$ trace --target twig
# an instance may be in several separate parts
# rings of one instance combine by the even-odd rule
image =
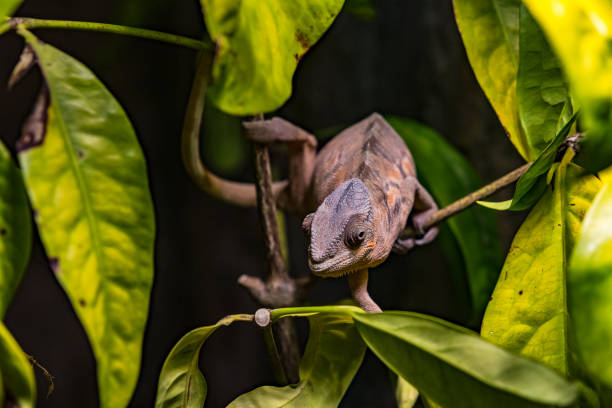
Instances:
[[[450,204],[436,212],[425,221],[424,228],[426,229],[431,227],[467,208],[476,202],[492,194],[498,190],[516,181],[528,170],[532,163],[527,163],[487,185]],[[402,233],[402,237],[417,236],[419,232],[408,226]]]
[[[111,24],[77,21],[55,20],[16,17],[8,20],[0,25],[0,35],[12,30],[22,27],[29,29],[46,28],[64,29],[93,31],[117,34],[154,40],[173,44],[197,50],[213,50],[214,48],[211,43],[177,35],[150,30]]]
[[[40,369],[47,380],[49,384],[47,393],[46,397],[49,398],[49,397],[53,392],[55,387],[54,384],[54,379],[55,377],[43,366],[32,356],[28,354],[26,354],[26,355],[28,359],[32,364]]]
[[[256,175],[256,186],[258,210],[264,237],[270,269],[266,283],[256,277],[244,275],[239,278],[239,283],[247,288],[258,303],[275,308],[297,304],[300,299],[299,288],[295,280],[290,277],[282,253],[276,214],[276,205],[272,187],[269,153],[266,145],[258,143],[253,143]],[[284,375],[280,376],[289,384],[299,382],[299,349],[295,325],[291,319],[284,320],[272,325],[273,337],[268,334],[266,338],[269,350],[275,351],[272,355],[273,360],[279,356]]]

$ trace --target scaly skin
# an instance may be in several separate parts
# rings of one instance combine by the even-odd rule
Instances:
[[[337,135],[316,155],[316,139],[304,131],[281,119],[245,123],[247,137],[260,142],[282,141],[289,144],[290,154],[289,185],[280,197],[283,208],[302,214],[313,211],[304,218],[303,226],[310,239],[309,250],[309,265],[314,274],[324,277],[335,277],[349,275],[349,284],[353,297],[360,307],[369,312],[381,311],[367,293],[368,269],[385,261],[392,249],[403,254],[416,245],[423,245],[434,239],[437,233],[437,227],[423,232],[423,221],[438,208],[429,194],[418,182],[412,156],[402,139],[381,116],[375,113]],[[419,239],[401,239],[400,233],[409,221],[415,228],[425,234]]]

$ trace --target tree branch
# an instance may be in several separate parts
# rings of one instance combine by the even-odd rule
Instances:
[[[478,201],[492,194],[498,190],[516,181],[528,170],[532,163],[527,163],[487,185],[450,204],[436,212],[425,221],[424,228],[427,229],[464,210]],[[409,226],[402,233],[402,237],[418,236],[418,232]]]
[[[16,17],[8,20],[0,25],[0,35],[12,30],[22,27],[28,29],[47,28],[79,30],[102,32],[142,38],[154,40],[173,44],[197,50],[208,50],[212,51],[215,47],[209,42],[201,41],[186,37],[157,31],[110,24],[78,21],[52,20],[29,18]]]

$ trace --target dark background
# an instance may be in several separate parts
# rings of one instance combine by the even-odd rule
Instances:
[[[149,320],[145,336],[142,369],[132,407],[153,407],[159,370],[172,345],[190,329],[214,322],[228,313],[254,313],[257,306],[235,282],[241,273],[263,276],[267,268],[256,211],[228,206],[206,196],[190,182],[180,162],[180,132],[194,66],[194,51],[170,45],[100,33],[39,30],[37,35],[87,64],[116,96],[130,116],[147,156],[157,221],[156,268]],[[369,22],[343,12],[322,40],[304,57],[295,76],[293,96],[278,114],[312,131],[358,121],[374,111],[414,118],[442,133],[473,165],[486,183],[521,164],[472,74],[453,17],[451,0],[374,0],[377,16]],[[40,407],[97,407],[95,367],[87,339],[67,299],[48,267],[40,241],[36,236],[30,265],[5,320],[21,345],[55,376],[55,392],[47,399],[45,378],[37,372]],[[370,292],[383,308],[421,311],[455,321],[457,317],[449,273],[437,242],[403,257],[392,256],[371,274]],[[32,17],[96,21],[143,27],[199,38],[205,33],[198,1],[124,0],[27,0],[15,15]],[[209,386],[207,407],[223,407],[241,393],[274,381],[258,328],[240,322],[217,332],[203,347],[201,365]],[[394,407],[393,394],[386,369],[370,353],[342,402],[343,407]],[[40,76],[32,73],[11,92],[0,85],[0,137],[12,148],[40,85]],[[292,274],[307,274],[304,239],[299,229],[300,220],[288,219]],[[23,43],[14,33],[0,38],[0,82],[6,83]],[[323,281],[312,291],[312,303],[331,302],[349,295],[345,281],[340,279]],[[523,214],[499,216],[500,238],[505,252]],[[230,176],[247,180],[253,177],[249,154],[237,144],[235,157],[247,159],[233,166]]]

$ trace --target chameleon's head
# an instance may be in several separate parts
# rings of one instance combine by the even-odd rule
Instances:
[[[360,179],[350,179],[339,186],[328,196],[315,212],[307,215],[303,222],[303,228],[310,240],[308,251],[309,266],[314,274],[324,277],[338,277],[357,270],[377,265],[383,260],[376,256],[376,231],[374,223],[374,212],[372,208],[371,197],[365,184]]]

